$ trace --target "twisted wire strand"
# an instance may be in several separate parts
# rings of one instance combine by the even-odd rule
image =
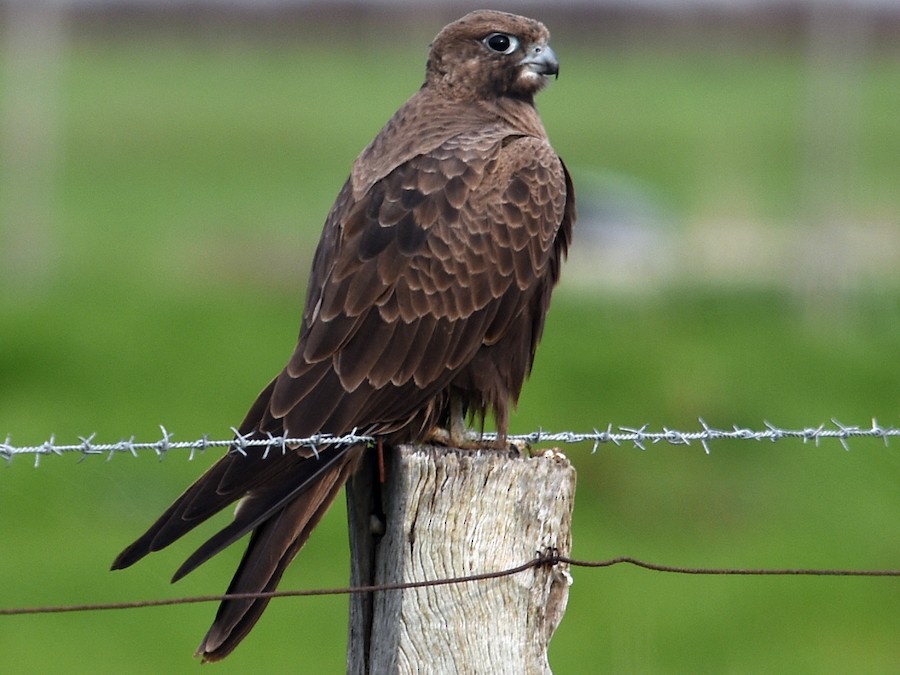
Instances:
[[[664,443],[679,446],[699,443],[706,454],[711,454],[710,443],[720,440],[746,440],[775,442],[787,439],[800,439],[804,443],[813,443],[818,447],[823,440],[833,439],[838,441],[845,451],[850,451],[849,440],[856,438],[880,438],[886,446],[891,438],[900,437],[900,428],[880,425],[874,418],[869,427],[845,425],[834,419],[828,424],[789,430],[764,421],[762,429],[752,429],[734,425],[731,429],[713,428],[700,418],[700,430],[684,431],[664,427],[658,431],[650,430],[648,425],[637,427],[607,425],[604,431],[596,428],[589,432],[548,432],[541,429],[525,434],[507,435],[507,441],[536,445],[540,443],[593,443],[592,454],[605,444],[627,445],[644,450],[650,445]],[[10,463],[18,456],[33,455],[35,466],[39,466],[42,457],[74,453],[83,456],[105,455],[109,459],[121,454],[136,456],[141,452],[152,452],[162,458],[174,450],[190,450],[190,460],[199,452],[212,448],[228,448],[231,452],[244,453],[251,448],[262,447],[285,453],[289,448],[306,447],[315,450],[321,446],[368,444],[376,441],[374,437],[354,432],[341,436],[322,434],[300,438],[270,435],[266,438],[252,438],[233,429],[234,438],[213,440],[207,435],[195,440],[175,441],[172,434],[161,426],[162,437],[158,441],[138,442],[133,437],[113,443],[95,443],[95,434],[79,438],[80,443],[58,444],[53,436],[39,445],[15,446],[9,436],[0,445],[0,458]],[[497,440],[497,433],[484,433],[482,439],[488,443]]]
[[[900,569],[867,570],[853,569],[761,568],[697,568],[666,565],[648,562],[628,556],[622,556],[605,560],[580,560],[561,555],[555,550],[538,553],[536,557],[519,565],[501,570],[447,578],[351,587],[288,590],[253,593],[220,594],[138,601],[7,608],[0,608],[0,616],[11,616],[130,609],[246,599],[323,596],[398,591],[447,585],[462,584],[501,578],[517,574],[536,567],[553,567],[561,564],[574,567],[597,568],[607,568],[619,565],[628,565],[654,572],[690,575],[779,576],[896,577],[900,577]]]

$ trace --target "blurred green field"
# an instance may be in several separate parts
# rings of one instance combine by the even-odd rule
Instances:
[[[61,72],[59,189],[53,271],[43,283],[26,289],[9,280],[0,300],[0,433],[20,445],[97,433],[97,441],[156,440],[162,423],[180,440],[223,436],[288,357],[296,336],[306,275],[321,223],[355,156],[421,80],[427,35],[408,51],[303,39],[301,47],[167,38],[75,40]],[[713,426],[805,426],[828,422],[897,425],[900,411],[900,293],[895,279],[840,298],[825,297],[812,314],[780,284],[725,290],[706,286],[687,275],[671,288],[628,296],[563,288],[556,298],[532,379],[523,394],[512,431],[590,429],[608,424],[694,429],[700,416]],[[858,439],[847,453],[838,445],[716,443],[708,457],[700,448],[569,447],[579,474],[573,555],[593,559],[624,555],[686,566],[897,568],[900,564],[900,449]],[[562,77],[539,101],[553,143],[575,172],[606,168],[653,184],[683,221],[723,206],[715,190],[722,182],[747,190],[738,215],[789,224],[799,211],[804,62],[792,52],[713,58],[701,53],[606,53],[561,45]],[[553,644],[551,662],[556,673],[611,672],[892,672],[900,661],[900,589],[894,579],[678,577],[617,568],[575,571],[569,610]],[[146,526],[214,457],[169,458],[46,458],[37,471],[25,457],[0,470],[0,607],[146,599],[223,592],[241,551],[229,550],[172,588],[167,579],[211,526],[125,572],[106,572],[114,555]],[[199,664],[190,658],[215,610],[211,604],[143,610],[0,618],[0,671],[12,673],[195,672]],[[274,601],[251,636],[216,672],[340,672],[345,666],[346,598],[315,598]],[[900,219],[900,62],[884,57],[865,68],[855,214]],[[334,509],[282,581],[282,588],[342,586],[349,576],[343,505]]]

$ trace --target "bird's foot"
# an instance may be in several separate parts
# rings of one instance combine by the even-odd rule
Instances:
[[[507,440],[506,444],[509,448],[511,452],[517,453],[521,457],[528,457],[533,456],[531,445],[526,441],[522,439],[516,439],[512,440]]]
[[[454,425],[450,429],[434,426],[426,438],[426,442],[442,445],[447,447],[468,450],[484,449],[493,445],[483,439],[482,434],[473,430],[464,428],[459,428]]]

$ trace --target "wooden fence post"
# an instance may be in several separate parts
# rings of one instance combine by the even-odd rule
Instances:
[[[386,481],[380,486],[373,452],[367,452],[366,464],[351,480],[347,489],[351,544],[351,585],[363,585],[437,579],[503,570],[523,563],[552,548],[565,556],[570,554],[575,471],[564,455],[554,450],[532,458],[495,450],[464,451],[437,447],[403,446],[385,451]],[[546,647],[564,614],[570,580],[566,565],[534,567],[516,575],[475,582],[351,596],[348,660],[348,673],[354,675],[416,673],[550,673]]]

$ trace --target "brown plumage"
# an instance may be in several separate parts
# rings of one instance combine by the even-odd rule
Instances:
[[[304,437],[319,433],[342,435],[354,429],[392,443],[422,441],[442,437],[435,429],[450,429],[450,442],[457,441],[460,415],[482,418],[492,412],[501,435],[506,434],[509,404],[515,402],[531,366],[575,218],[573,189],[566,168],[550,146],[532,99],[558,67],[545,26],[533,20],[500,12],[478,10],[445,27],[432,42],[423,87],[402,106],[358,158],[327,219],[313,263],[298,344],[287,366],[262,392],[239,429],[241,435]],[[249,545],[227,592],[271,591],[356,465],[363,448],[329,446],[314,456],[303,448],[264,457],[262,449],[228,453],[186,490],[146,533],[118,556],[112,568],[123,568],[164,547],[233,502],[241,500],[232,522],[200,547],[175,574],[175,581],[251,530]],[[228,655],[259,619],[267,600],[224,601],[197,652],[209,661]]]

